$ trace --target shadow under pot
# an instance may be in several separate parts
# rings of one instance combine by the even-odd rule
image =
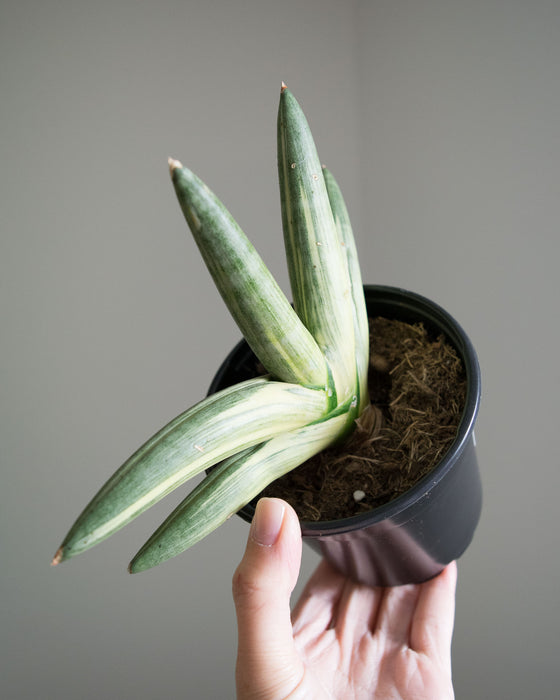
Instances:
[[[369,318],[382,317],[410,323],[421,322],[433,338],[443,335],[462,362],[466,377],[466,392],[464,406],[454,441],[436,466],[405,493],[369,511],[336,520],[300,523],[304,541],[324,557],[340,572],[358,582],[373,586],[391,586],[424,582],[441,572],[445,566],[462,555],[471,542],[480,517],[482,501],[482,489],[475,449],[474,425],[479,406],[481,387],[480,371],[475,351],[468,337],[453,317],[438,305],[422,296],[399,288],[369,285],[364,287]],[[216,374],[210,388],[209,394],[255,376],[256,358],[244,340],[233,349]],[[248,522],[253,518],[257,498],[237,513]]]

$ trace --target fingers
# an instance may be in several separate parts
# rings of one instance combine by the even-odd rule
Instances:
[[[384,589],[371,587],[353,582],[349,579],[346,580],[333,617],[333,625],[336,629],[339,640],[344,647],[357,643],[364,637],[369,637],[377,621],[384,594]]]
[[[420,586],[420,593],[410,632],[410,645],[413,650],[439,659],[443,662],[448,663],[450,656],[450,650],[454,624],[457,569],[455,561],[445,568],[441,574]]]
[[[307,583],[292,613],[292,621],[294,638],[297,648],[304,655],[309,646],[315,646],[318,639],[324,638],[325,633],[334,626],[335,615],[345,578],[337,572],[323,558]]]
[[[382,599],[379,605],[377,619],[372,632],[395,646],[407,646],[413,651],[424,654],[445,663],[449,663],[451,642],[454,620],[456,577],[456,566],[453,562],[438,576],[423,584],[417,585],[408,585],[382,589]]]
[[[290,685],[289,693],[300,680],[303,672],[293,641],[290,613],[290,595],[296,583],[301,559],[301,537],[298,519],[292,508],[286,502],[276,499],[260,499],[251,527],[245,554],[233,577],[233,592],[238,624],[238,648],[237,681],[239,698],[263,698],[268,691]]]
[[[299,632],[302,627],[312,622],[319,629],[326,629],[331,626],[333,611],[337,606],[345,579],[323,558],[306,584],[299,599],[293,609],[292,618],[294,633]]]
[[[401,647],[408,646],[412,620],[415,612],[419,594],[419,587],[415,585],[405,585],[396,587],[379,589],[382,597],[380,603],[373,633],[384,639],[390,645]]]

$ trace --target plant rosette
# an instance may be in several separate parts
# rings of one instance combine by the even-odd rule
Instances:
[[[476,453],[474,428],[481,397],[481,374],[475,350],[465,331],[450,314],[437,304],[418,294],[398,288],[370,285],[364,287],[368,316],[399,320],[409,324],[421,323],[433,339],[443,336],[460,359],[466,376],[466,392],[462,398],[463,406],[455,438],[443,457],[407,491],[387,503],[357,515],[328,521],[300,521],[303,539],[311,548],[325,557],[340,572],[356,581],[373,586],[391,586],[423,582],[439,574],[446,565],[460,557],[471,542],[480,518],[482,502],[482,488]],[[234,347],[217,372],[209,389],[211,393],[254,375],[256,358],[244,340]],[[253,518],[256,499],[238,512],[239,516],[249,523]]]

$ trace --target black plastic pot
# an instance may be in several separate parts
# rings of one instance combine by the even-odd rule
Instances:
[[[480,371],[475,351],[465,332],[444,309],[422,296],[397,288],[381,286],[364,286],[368,314],[410,322],[421,321],[434,336],[443,334],[461,357],[466,370],[467,382],[466,402],[455,441],[438,465],[406,493],[386,504],[368,512],[341,520],[320,522],[300,522],[304,540],[343,573],[355,580],[370,585],[392,586],[426,581],[441,572],[446,565],[461,556],[470,543],[479,520],[482,502],[482,490],[475,450],[474,425],[479,406],[481,388]],[[209,393],[254,376],[255,358],[245,341],[241,341],[224,361],[212,382]],[[256,499],[240,511],[239,515],[250,523],[254,512]]]

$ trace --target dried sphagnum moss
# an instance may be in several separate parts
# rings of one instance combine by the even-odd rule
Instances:
[[[372,404],[359,420],[356,430],[343,445],[326,450],[269,486],[265,495],[281,497],[291,503],[302,520],[310,521],[338,519],[362,512],[383,504],[404,493],[435,466],[449,448],[456,435],[465,401],[466,383],[463,365],[455,351],[442,337],[431,338],[422,324],[410,324],[383,318],[370,319],[370,357],[369,388]],[[354,497],[355,491],[363,491],[366,495],[358,502]]]

